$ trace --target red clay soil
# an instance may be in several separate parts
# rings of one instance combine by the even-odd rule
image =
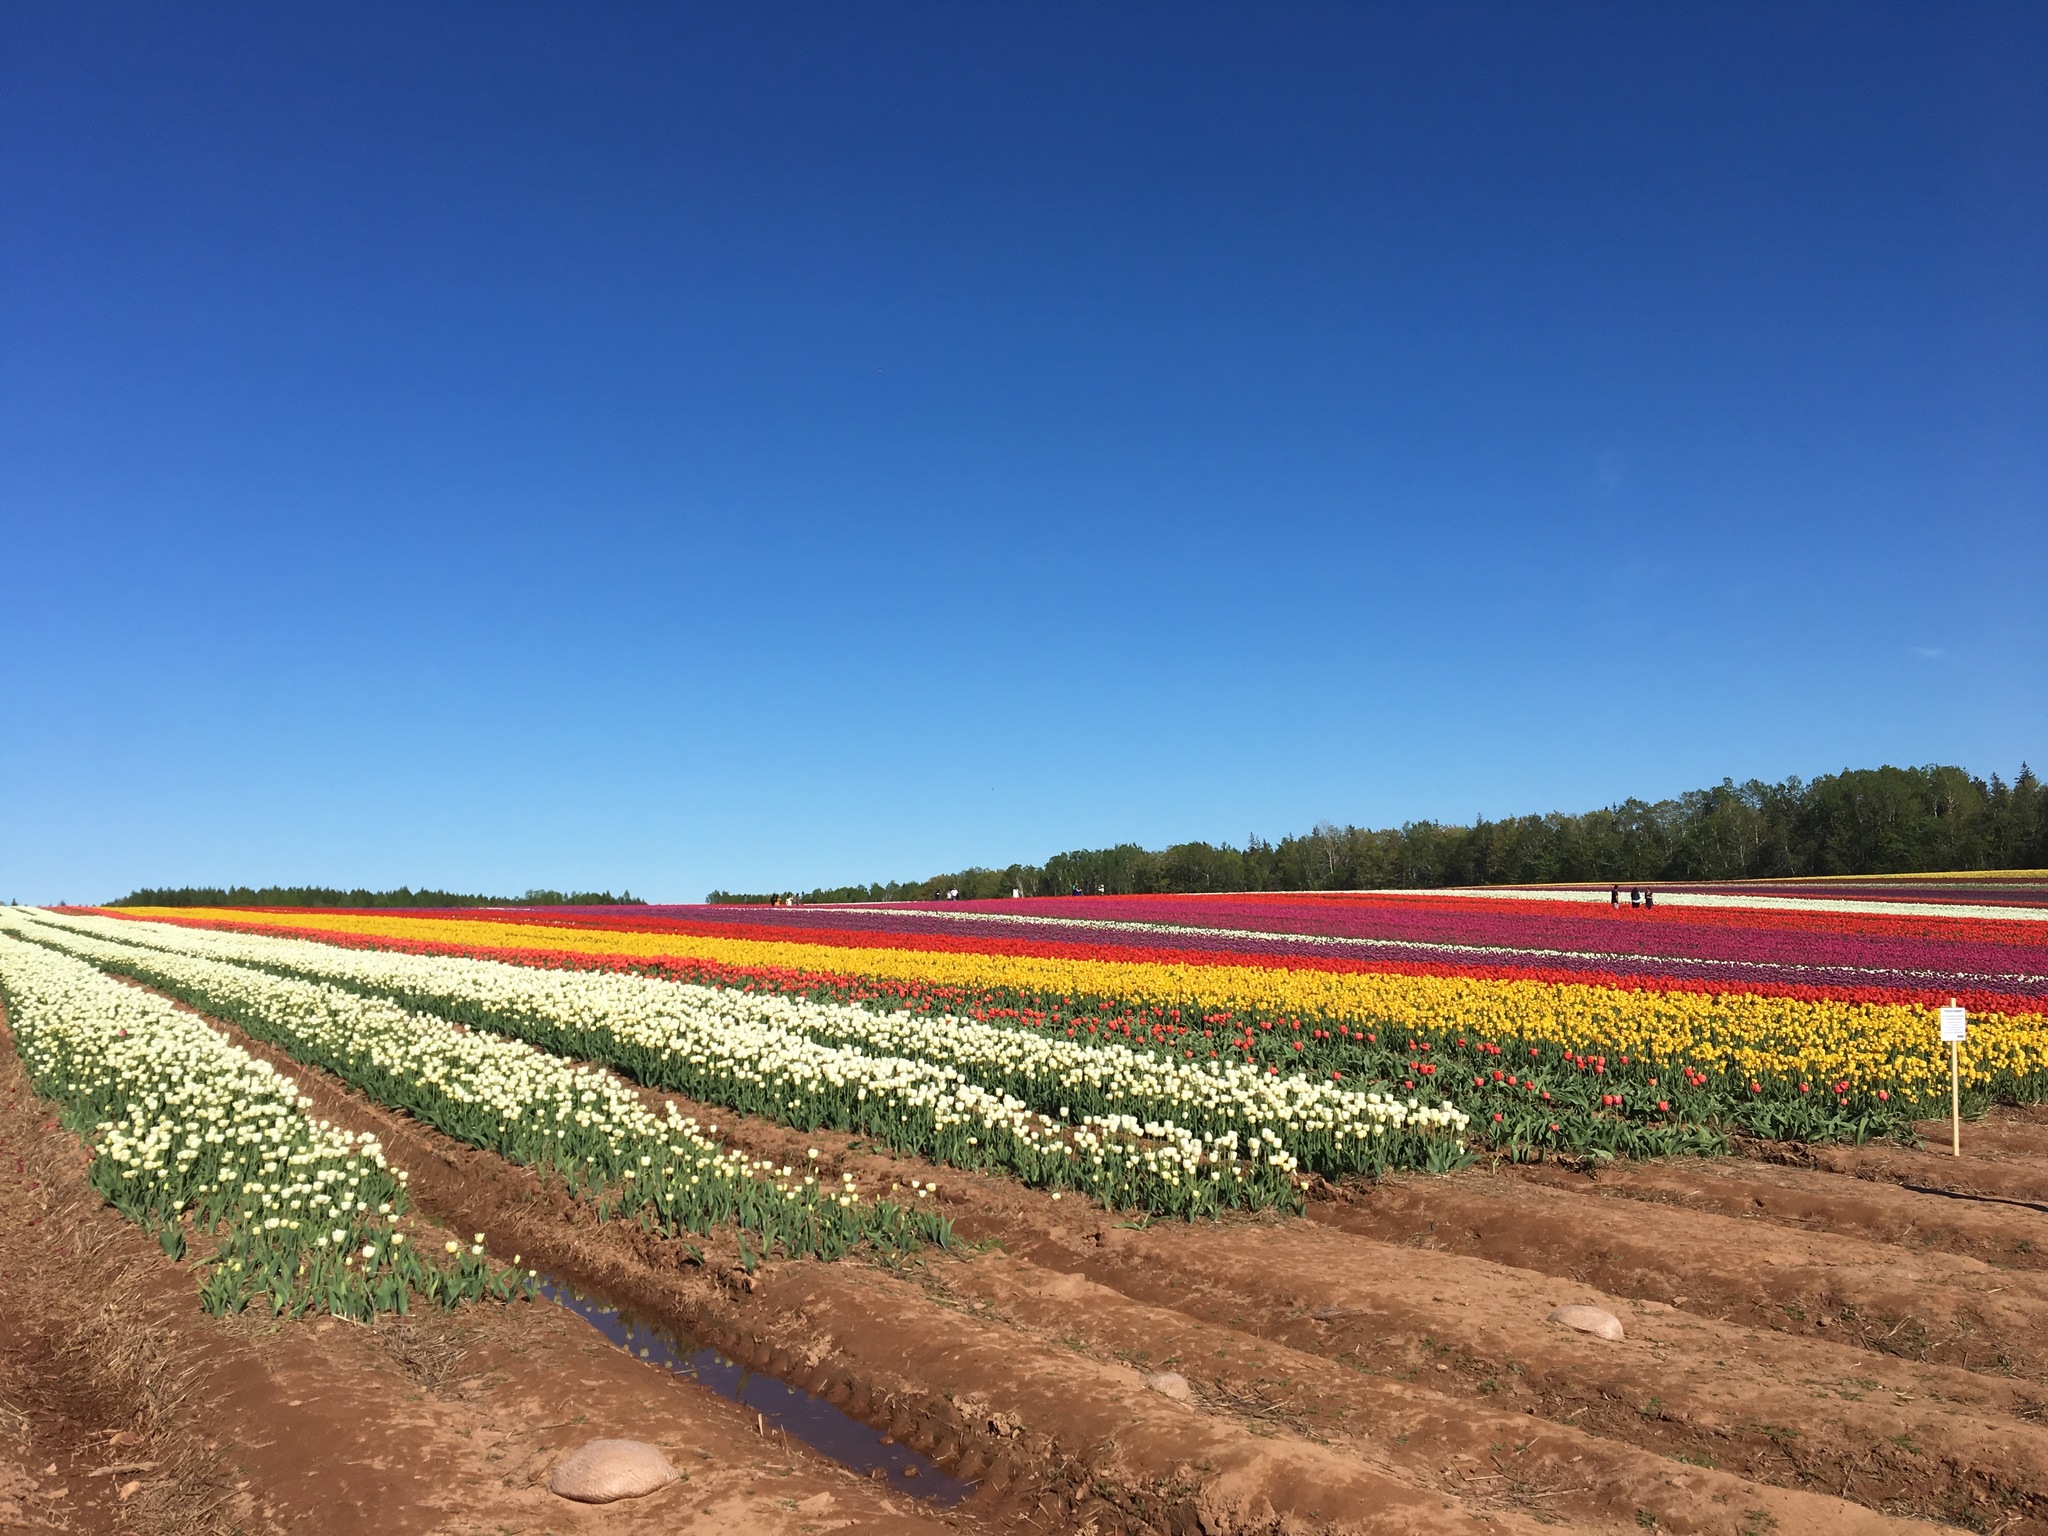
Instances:
[[[1926,1122],[1917,1127],[1925,1144],[1915,1149],[1880,1143],[1858,1147],[1836,1146],[1758,1147],[1753,1154],[1870,1181],[1895,1184],[1913,1191],[1948,1195],[1992,1205],[2048,1213],[2048,1126],[2041,1106],[2023,1109],[1995,1108],[1984,1119],[1963,1125],[1961,1156],[1952,1153],[1951,1129],[1947,1122]]]
[[[1527,1268],[1624,1296],[1658,1299],[1710,1318],[1783,1333],[1852,1338],[1869,1348],[2039,1381],[2048,1380],[2048,1274],[1994,1268],[1979,1259],[1876,1242],[1868,1238],[1773,1225],[1765,1229],[1739,1218],[1645,1202],[1588,1201],[1576,1192],[1511,1178],[1392,1179],[1351,1204],[1330,1208],[1329,1223],[1381,1242],[1416,1244]]]
[[[1868,1178],[1856,1184],[1810,1165],[1724,1159],[1661,1163],[1619,1163],[1591,1171],[1565,1169],[1555,1164],[1536,1164],[1516,1171],[1525,1179],[1582,1194],[1647,1201],[1724,1216],[1764,1220],[1785,1226],[1858,1237],[1909,1251],[1921,1250],[1972,1257],[1994,1267],[2024,1270],[2048,1269],[2048,1211]]]

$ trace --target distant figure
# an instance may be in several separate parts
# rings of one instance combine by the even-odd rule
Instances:
[[[1644,892],[1644,905],[1646,910],[1654,908],[1654,892],[1646,888]]]
[[[1634,909],[1640,908],[1642,897],[1640,889],[1632,887],[1630,893],[1631,908]]]
[[[959,899],[959,892],[958,888],[951,888],[947,894],[947,899],[951,900],[955,900]]]
[[[1021,887],[1014,887],[1012,895],[1014,899],[1021,899]]]
[[[1077,897],[1082,894],[1080,886],[1076,884],[1071,887],[1071,895]]]
[[[1611,887],[1610,896],[1610,902],[1611,908],[1618,910],[1619,904],[1619,889],[1618,884]]]

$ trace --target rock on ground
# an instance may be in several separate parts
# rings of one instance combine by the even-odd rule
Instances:
[[[618,1439],[601,1439],[588,1443],[562,1460],[551,1477],[550,1488],[557,1495],[580,1502],[601,1503],[649,1494],[676,1480],[679,1475],[659,1448],[644,1442]]]
[[[1621,1341],[1625,1336],[1623,1326],[1613,1314],[1597,1308],[1583,1305],[1568,1305],[1557,1309],[1549,1314],[1548,1320],[1572,1329],[1612,1341]]]

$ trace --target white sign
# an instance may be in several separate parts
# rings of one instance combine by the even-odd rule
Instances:
[[[1941,1042],[1961,1042],[1967,1040],[1967,1016],[1965,1008],[1950,1006],[1939,1009],[1940,1037]]]

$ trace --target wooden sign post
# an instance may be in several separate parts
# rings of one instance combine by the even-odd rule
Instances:
[[[1948,1006],[1939,1010],[1940,1039],[1950,1045],[1951,1059],[1952,1115],[1952,1154],[1960,1157],[1959,1045],[1967,1036],[1967,1013],[1952,997]]]

